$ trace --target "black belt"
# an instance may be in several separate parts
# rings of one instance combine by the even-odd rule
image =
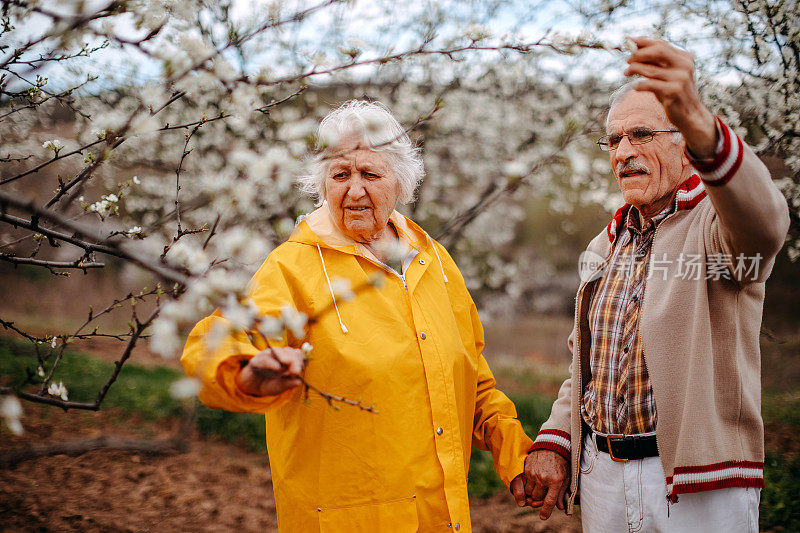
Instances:
[[[595,438],[597,446],[599,450],[609,454],[614,461],[623,462],[650,457],[658,456],[657,440],[655,435],[645,436],[634,436],[612,435],[604,436],[595,433]]]

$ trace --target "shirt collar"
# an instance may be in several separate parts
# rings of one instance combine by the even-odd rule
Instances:
[[[674,207],[678,211],[691,209],[700,203],[707,195],[701,179],[698,174],[692,174],[688,179],[681,184],[677,191],[675,199],[670,208]],[[627,203],[619,208],[607,226],[606,232],[610,242],[614,243],[619,228],[623,227],[627,216],[632,206]]]
[[[632,232],[641,233],[652,230],[664,219],[670,214],[675,211],[676,207],[677,201],[673,200],[667,207],[650,219],[643,229],[641,226],[641,220],[640,211],[635,206],[631,206],[627,216],[624,221],[624,226]]]

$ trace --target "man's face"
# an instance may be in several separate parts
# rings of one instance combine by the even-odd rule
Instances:
[[[344,234],[357,242],[368,243],[381,237],[387,226],[389,218],[395,207],[400,191],[399,184],[394,172],[381,154],[364,148],[357,148],[357,142],[348,142],[337,147],[328,163],[328,170],[324,183],[324,195],[337,225]]]
[[[677,144],[673,141],[673,133],[657,133],[651,141],[643,144],[632,145],[627,136],[623,138],[617,147],[609,152],[612,170],[618,182],[626,202],[636,207],[648,216],[653,216],[668,206],[681,183],[688,178],[688,161],[684,154],[684,142]],[[675,129],[667,120],[661,105],[652,93],[633,91],[625,95],[610,111],[608,123],[608,134],[628,133],[637,128],[643,127],[653,130],[664,130]]]

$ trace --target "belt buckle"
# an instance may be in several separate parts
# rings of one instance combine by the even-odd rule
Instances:
[[[618,458],[614,456],[611,441],[612,438],[624,438],[624,435],[620,434],[611,434],[604,437],[606,438],[609,454],[612,460],[616,462],[621,462],[623,463],[628,462],[628,459],[622,458]]]

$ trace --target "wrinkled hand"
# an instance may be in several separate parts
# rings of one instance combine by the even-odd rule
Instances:
[[[535,450],[529,454],[525,461],[524,484],[527,497],[526,503],[535,509],[541,507],[540,517],[543,521],[549,518],[555,505],[561,510],[565,510],[565,496],[570,483],[570,468],[567,460],[560,455],[550,450]]]
[[[246,393],[255,396],[263,396],[278,395],[301,384],[300,373],[303,369],[305,362],[304,353],[300,350],[287,347],[278,347],[258,352],[240,371],[236,377],[237,386]]]
[[[510,490],[518,506],[521,507],[525,506],[526,502],[526,493],[525,491],[523,474],[518,474],[512,481],[510,485]]]
[[[695,66],[693,56],[689,52],[679,49],[665,41],[643,37],[632,37],[638,48],[627,60],[629,66],[623,73],[627,76],[639,75],[645,78],[636,85],[636,91],[648,91],[653,93],[665,109],[668,119],[682,134],[691,153],[695,156],[702,159],[712,158],[715,154],[717,134],[714,116],[701,101],[694,77]]]

